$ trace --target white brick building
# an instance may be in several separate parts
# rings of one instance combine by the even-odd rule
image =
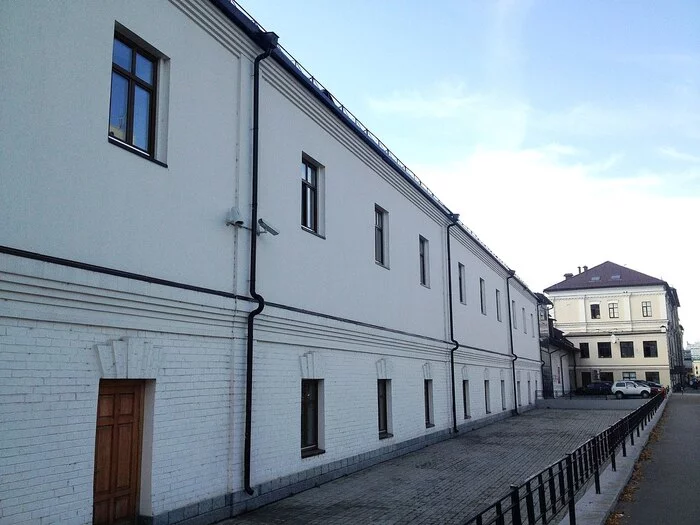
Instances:
[[[5,3],[0,6],[1,79],[0,117],[13,132],[0,135],[0,473],[0,523],[112,523],[121,518],[156,523],[209,523],[488,422],[532,405],[541,379],[536,299],[526,286],[387,150],[275,44],[276,40],[226,0],[163,0],[146,3],[128,0],[110,3]]]

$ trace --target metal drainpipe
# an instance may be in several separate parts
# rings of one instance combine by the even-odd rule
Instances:
[[[450,339],[454,346],[450,352],[451,377],[452,385],[452,406],[453,428],[454,433],[458,433],[456,412],[455,375],[455,371],[454,356],[455,352],[460,346],[459,342],[455,340],[454,335],[453,306],[452,281],[451,272],[451,252],[450,229],[456,225],[459,218],[459,214],[452,214],[448,217],[452,222],[447,227],[447,238],[448,280],[449,312],[449,319]]]
[[[246,388],[245,420],[244,441],[244,488],[247,494],[254,495],[254,490],[250,485],[251,475],[252,420],[253,357],[254,353],[254,318],[262,312],[265,306],[265,300],[256,290],[257,235],[258,207],[258,190],[259,110],[259,78],[260,62],[271,55],[277,44],[277,35],[273,33],[266,33],[262,36],[266,39],[266,50],[255,58],[254,63],[253,108],[253,122],[252,139],[253,143],[252,160],[252,183],[251,216],[250,279],[249,290],[251,297],[258,302],[257,307],[249,313],[247,320]]]
[[[515,361],[519,358],[514,352],[513,333],[512,311],[510,295],[510,287],[509,282],[515,275],[515,270],[509,270],[509,275],[506,280],[507,296],[507,306],[509,314],[509,339],[511,355],[513,356],[512,365],[514,400],[514,406],[515,414],[518,415],[518,401],[516,383]],[[550,367],[551,365],[551,358],[550,360]]]

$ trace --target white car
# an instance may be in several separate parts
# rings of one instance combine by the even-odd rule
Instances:
[[[626,380],[616,382],[612,387],[612,392],[619,400],[625,396],[637,395],[647,399],[651,393],[650,387],[645,385],[639,384],[633,381]]]

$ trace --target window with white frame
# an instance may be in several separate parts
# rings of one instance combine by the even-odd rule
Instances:
[[[524,333],[527,334],[527,331],[526,314],[524,306],[522,309],[522,313],[523,329]]]
[[[319,233],[319,187],[320,175],[319,177],[320,166],[305,155],[303,155],[301,165],[301,224],[303,228],[314,233]]]
[[[427,239],[419,235],[419,262],[420,284],[424,286],[429,287],[430,285],[429,266],[429,243]]]
[[[642,316],[645,317],[652,317],[652,306],[651,301],[642,301]]]
[[[512,327],[515,329],[519,328],[518,327],[517,322],[516,309],[516,305],[515,300],[512,300],[511,309],[512,323]]]
[[[590,313],[591,319],[600,319],[600,304],[596,303],[590,305]]]
[[[425,423],[426,428],[434,427],[433,397],[433,383],[431,379],[424,379],[424,401]]]
[[[466,288],[465,267],[462,263],[458,263],[458,276],[459,296],[459,300],[461,304],[466,304]]]
[[[502,406],[502,410],[506,410],[506,396],[505,381],[501,379],[500,383],[501,395]]]
[[[490,381],[488,380],[484,380],[484,390],[485,412],[488,414],[492,413],[491,412],[490,388]]]
[[[609,314],[609,318],[613,319],[614,318],[619,318],[618,302],[609,302],[608,305]]]
[[[378,401],[378,428],[379,438],[382,439],[393,437],[392,433],[391,408],[391,380],[387,379],[377,379]]]
[[[471,417],[470,402],[469,380],[463,380],[462,385],[462,390],[464,413],[464,419],[468,419]]]
[[[301,386],[301,455],[304,457],[315,455],[325,452],[322,448],[323,436],[323,381],[315,379],[302,379]]]
[[[530,316],[531,332],[533,339],[535,336],[535,327],[534,320],[534,316],[531,312]]]
[[[374,245],[375,249],[375,261],[380,265],[388,268],[389,264],[388,252],[388,212],[379,206],[375,204],[375,241]]]
[[[496,289],[495,292],[496,310],[497,320],[502,323],[501,299],[501,295],[500,290]]]
[[[480,278],[479,281],[480,299],[480,303],[481,313],[485,315],[486,315],[487,311],[486,310],[486,289],[485,280],[482,278]]]

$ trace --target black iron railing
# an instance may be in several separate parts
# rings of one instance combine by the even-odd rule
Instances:
[[[610,462],[613,470],[616,470],[616,453],[621,449],[623,457],[627,455],[627,439],[633,446],[635,439],[651,420],[664,399],[663,395],[654,395],[649,401],[602,432],[587,441],[572,452],[528,479],[522,485],[511,485],[509,492],[465,522],[466,525],[546,524],[563,516],[563,511],[568,510],[570,525],[576,525],[575,505],[577,494],[585,488],[593,478],[596,493],[600,494],[600,473]]]

